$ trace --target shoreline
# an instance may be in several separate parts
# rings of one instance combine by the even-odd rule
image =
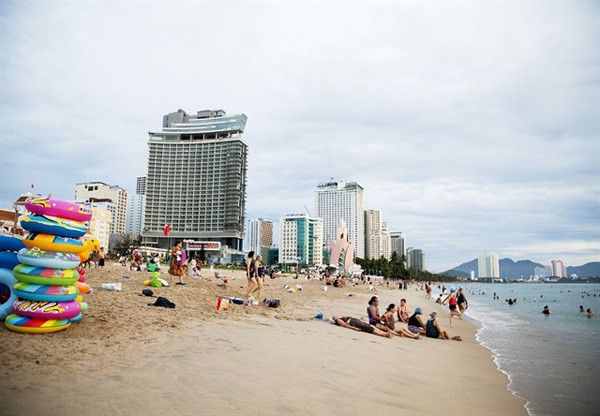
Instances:
[[[411,287],[406,291],[378,286],[382,313],[388,304],[407,298],[409,311],[420,305],[424,310],[423,319],[433,310],[438,311],[440,324],[454,335],[461,335],[463,342],[437,340],[423,337],[419,340],[396,337],[390,339],[352,331],[327,323],[330,315],[365,317],[367,301],[372,294],[366,285],[322,290],[323,282],[286,277],[267,281],[262,298],[281,299],[281,307],[230,305],[229,310],[216,311],[216,298],[219,294],[244,298],[246,281],[241,271],[218,270],[229,282],[226,290],[219,288],[215,282],[188,279],[185,286],[150,289],[176,303],[175,309],[147,306],[155,299],[138,295],[144,287],[140,283],[150,274],[143,272],[129,272],[110,261],[104,271],[90,270],[85,278],[95,291],[83,298],[91,306],[81,322],[62,332],[43,335],[19,334],[0,327],[0,346],[5,352],[0,359],[3,367],[3,400],[9,413],[56,410],[65,413],[64,403],[52,403],[56,391],[68,391],[80,399],[71,412],[128,414],[189,413],[228,413],[355,414],[375,411],[386,415],[401,409],[413,414],[436,414],[449,411],[467,414],[527,414],[523,400],[508,390],[509,377],[498,368],[491,351],[475,340],[479,326],[469,320],[455,320],[456,328],[448,328],[447,311]],[[100,284],[111,282],[123,282],[123,292],[100,291]],[[291,294],[282,287],[302,285],[303,290]],[[324,313],[325,320],[311,319],[318,313]]]

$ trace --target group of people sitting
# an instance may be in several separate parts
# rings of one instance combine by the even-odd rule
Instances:
[[[383,315],[380,315],[379,308],[379,297],[376,295],[369,300],[369,305],[367,308],[368,323],[357,318],[345,316],[342,317],[334,316],[330,318],[330,323],[358,331],[361,331],[385,337],[390,337],[393,335],[415,339],[419,339],[420,335],[424,335],[431,338],[452,339],[460,341],[462,340],[460,336],[451,337],[446,330],[441,328],[437,318],[438,313],[434,311],[430,313],[430,318],[425,324],[421,319],[422,311],[422,307],[417,307],[412,315],[407,311],[405,299],[402,299],[399,308],[394,304],[390,304]],[[398,321],[394,317],[397,315]]]

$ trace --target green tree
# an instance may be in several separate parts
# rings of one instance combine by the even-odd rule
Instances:
[[[139,236],[132,234],[121,234],[116,243],[114,247],[114,250],[118,256],[122,256],[126,257],[131,255],[132,252],[140,246],[140,240]]]

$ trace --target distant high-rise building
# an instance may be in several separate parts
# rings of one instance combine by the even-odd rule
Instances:
[[[279,262],[286,264],[296,263],[314,265],[321,265],[323,261],[322,253],[323,245],[323,220],[320,218],[311,218],[306,214],[291,214],[285,216],[280,219],[280,231]]]
[[[382,221],[381,246],[381,255],[385,258],[389,260],[391,257],[391,234],[389,228],[388,222]]]
[[[404,237],[402,232],[393,232],[390,234],[391,244],[391,253],[395,252],[399,255],[397,256],[401,256],[405,255],[405,246]]]
[[[273,223],[274,222],[260,218],[249,220],[247,237],[248,245],[248,251],[252,251],[265,257],[267,252],[273,245]]]
[[[566,277],[566,274],[564,268],[563,262],[560,260],[553,260],[552,262],[551,260],[552,268],[552,276],[559,277],[559,278]]]
[[[147,175],[141,175],[137,177],[136,190],[135,194],[131,194],[128,205],[126,228],[126,233],[130,234],[141,235],[144,219],[144,215],[146,192],[146,183]]]
[[[364,220],[365,236],[365,259],[379,259],[382,255],[382,218],[381,211],[377,210],[364,210],[364,214],[365,222]]]
[[[112,202],[115,206],[108,204],[106,208],[110,210],[112,215],[112,221],[110,225],[110,234],[122,234],[126,232],[127,202],[127,191],[118,186],[113,186],[100,182],[89,182],[87,183],[77,183],[76,190],[75,199],[77,203],[89,204],[95,202]]]
[[[423,249],[417,249],[410,247],[406,249],[407,264],[407,268],[421,271],[425,271],[425,255]]]
[[[357,182],[351,182],[337,181],[332,178],[329,182],[318,185],[315,191],[315,216],[323,219],[324,241],[328,245],[331,240],[337,241],[336,231],[341,218],[344,219],[345,223],[348,228],[348,236],[350,241],[354,242],[357,257],[365,258],[364,239],[363,189]]]
[[[110,226],[112,222],[112,217],[111,210],[109,210],[107,204],[115,204],[104,202],[92,203],[85,204],[91,209],[92,215],[88,227],[87,234],[98,240],[100,247],[105,247],[105,252],[108,251],[110,234]]]
[[[478,278],[500,278],[499,262],[498,254],[491,253],[485,253],[478,256]]]
[[[176,240],[184,240],[188,247],[205,247],[201,242],[209,243],[213,246],[226,246],[241,253],[244,236],[246,192],[247,146],[242,137],[248,117],[243,114],[227,116],[223,110],[208,110],[190,114],[179,110],[163,116],[162,131],[149,132],[149,152],[146,188],[146,201],[143,236],[147,245],[164,248]],[[170,224],[168,236],[164,235],[165,227]]]

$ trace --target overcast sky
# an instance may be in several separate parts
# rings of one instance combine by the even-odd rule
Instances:
[[[293,2],[226,3],[178,2],[0,2],[1,27],[0,144],[0,207],[7,208],[34,183],[36,192],[73,200],[76,182],[100,181],[135,191],[135,176],[146,173],[148,131],[160,129],[163,115],[181,108],[190,113],[205,109],[223,109],[229,114],[243,113],[249,116],[244,138],[249,147],[247,218],[263,217],[277,222],[283,214],[313,211],[315,186],[332,178],[357,182],[364,187],[364,209],[380,209],[392,230],[405,232],[406,245],[425,250],[427,270],[442,272],[487,251],[515,260],[528,259],[546,264],[557,258],[572,266],[600,260],[599,2]]]

